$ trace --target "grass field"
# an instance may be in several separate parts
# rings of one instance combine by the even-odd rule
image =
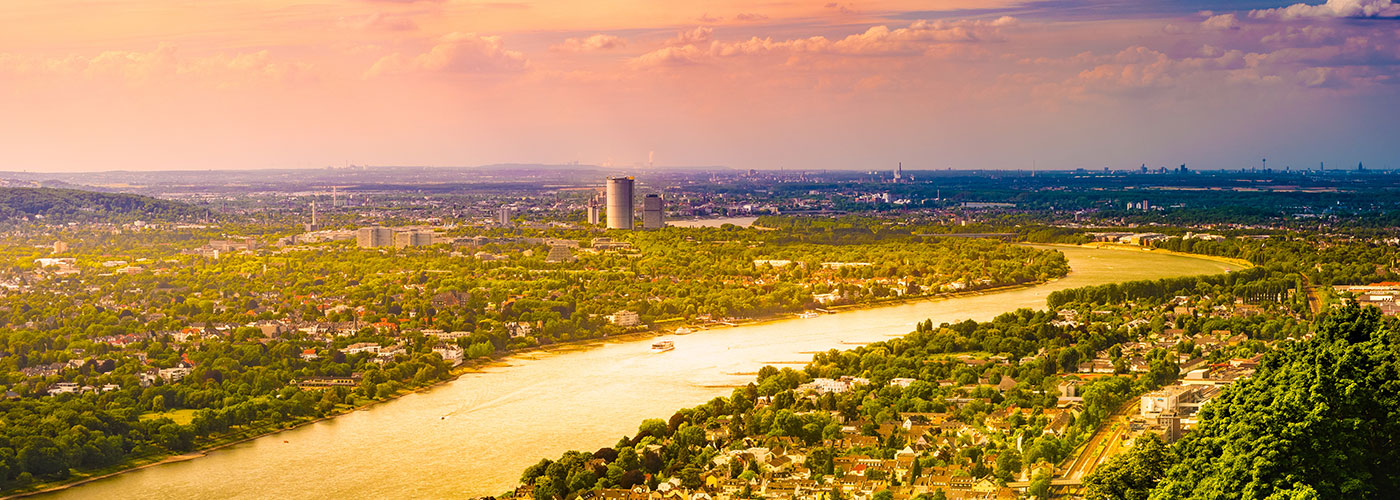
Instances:
[[[196,410],[190,409],[181,409],[164,412],[150,412],[140,415],[139,418],[141,421],[158,419],[163,417],[168,418],[178,424],[185,425],[190,424],[195,414]]]

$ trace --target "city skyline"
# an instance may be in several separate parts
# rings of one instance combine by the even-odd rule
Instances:
[[[1264,156],[1275,170],[1329,167],[1390,169],[1400,164],[1387,132],[1397,125],[1400,5],[1388,0],[1333,0],[1329,2],[1160,2],[1146,5],[1084,0],[1025,2],[834,2],[808,5],[686,2],[661,5],[622,1],[601,4],[381,0],[315,5],[292,1],[224,2],[161,2],[122,0],[95,4],[73,1],[19,2],[0,7],[0,21],[14,28],[0,34],[0,106],[10,118],[0,130],[0,171],[65,171],[314,168],[349,164],[452,166],[510,163],[699,166],[768,170],[889,170],[902,161],[910,171],[945,169],[1064,169],[1188,164],[1199,170],[1251,168]]]

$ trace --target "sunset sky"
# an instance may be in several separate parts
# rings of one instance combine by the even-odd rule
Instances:
[[[54,171],[320,167],[345,164],[465,166],[508,162],[637,165],[653,153],[657,166],[721,166],[764,169],[888,169],[901,160],[907,169],[1134,167],[1188,165],[1199,169],[1255,167],[1265,155],[1271,168],[1348,167],[1400,168],[1400,3],[1384,0],[1334,0],[1322,3],[1091,0],[977,1],[850,0],[834,2],[575,0],[472,1],[458,0],[5,0],[0,12],[0,170]]]

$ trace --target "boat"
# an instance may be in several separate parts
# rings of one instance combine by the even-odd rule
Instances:
[[[674,343],[671,341],[660,341],[652,344],[651,349],[653,353],[660,353],[670,351],[675,349]]]
[[[676,329],[674,333],[678,335],[686,335],[694,332],[693,330],[687,327],[681,327]]]
[[[798,317],[802,319],[811,319],[820,316],[820,314],[816,312],[811,311],[807,311],[799,314],[798,313]]]

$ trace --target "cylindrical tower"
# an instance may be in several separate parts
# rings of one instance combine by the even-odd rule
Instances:
[[[606,195],[606,205],[607,211],[606,216],[608,229],[621,229],[630,230],[634,228],[634,218],[633,195],[634,177],[611,177],[607,178]]]

